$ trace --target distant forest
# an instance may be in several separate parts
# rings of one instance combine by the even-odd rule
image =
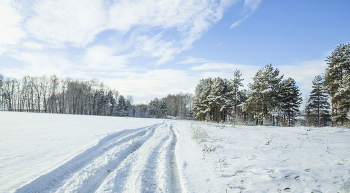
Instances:
[[[253,78],[253,82],[247,85],[248,89],[243,88],[240,69],[235,71],[231,80],[224,79],[219,77],[202,79],[195,88],[195,95],[182,93],[174,95],[170,94],[161,99],[155,98],[147,104],[133,104],[133,96],[122,96],[117,90],[110,89],[96,79],[90,80],[74,80],[70,78],[60,79],[56,75],[36,77],[25,76],[21,79],[0,76],[0,110],[11,111],[92,115],[130,117],[155,118],[169,118],[174,117],[186,119],[197,119],[202,121],[225,122],[248,125],[267,125],[290,126],[298,125],[315,126],[349,126],[350,118],[350,44],[340,44],[327,59],[328,65],[325,74],[316,76],[305,108],[301,114],[300,107],[302,101],[301,94],[293,78],[286,78],[270,64],[259,70]]]
[[[9,111],[31,112],[50,113],[73,114],[110,116],[156,118],[162,118],[166,115],[178,117],[191,117],[191,107],[192,95],[186,94],[169,95],[162,99],[155,98],[148,104],[133,104],[133,97],[120,95],[118,91],[106,87],[103,82],[100,82],[96,79],[87,81],[83,80],[74,80],[70,78],[60,79],[54,75],[49,77],[45,76],[37,77],[25,76],[21,79],[11,78],[5,78],[0,74],[0,110]]]

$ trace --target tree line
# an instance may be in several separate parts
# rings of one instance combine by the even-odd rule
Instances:
[[[11,78],[5,78],[0,75],[0,110],[13,111],[31,112],[50,113],[75,114],[89,115],[126,116],[128,113],[131,106],[132,99],[131,95],[125,98],[123,95],[119,95],[118,91],[107,88],[102,81],[101,83],[96,79],[87,81],[83,80],[74,80],[70,78],[67,78],[63,80],[54,75],[49,77],[45,76],[37,77],[25,76],[21,79]]]
[[[187,117],[191,116],[191,108],[192,94],[185,94],[169,95],[161,99],[155,98],[148,104],[133,104],[133,97],[130,95],[126,96],[120,95],[118,91],[114,89],[110,89],[97,79],[87,80],[74,80],[70,78],[60,79],[55,75],[49,77],[45,76],[35,77],[37,76],[25,76],[21,79],[12,78],[0,76],[0,110],[7,111],[33,112],[44,113],[78,114],[85,115],[117,116],[126,117],[162,118],[168,115],[180,117]]]

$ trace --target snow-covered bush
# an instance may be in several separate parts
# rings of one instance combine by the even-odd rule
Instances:
[[[208,135],[205,130],[201,127],[197,125],[192,124],[190,130],[191,128],[191,138],[195,140],[197,142],[195,143],[200,143],[204,141],[205,141],[208,136]]]

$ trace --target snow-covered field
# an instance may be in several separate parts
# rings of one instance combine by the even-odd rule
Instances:
[[[315,128],[297,127],[293,128],[236,126],[186,121],[88,116],[5,112],[0,112],[0,192],[200,192],[350,192],[350,130],[335,128]]]

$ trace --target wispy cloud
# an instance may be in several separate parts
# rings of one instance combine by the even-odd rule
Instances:
[[[230,26],[230,28],[232,28],[236,27],[242,23],[248,18],[249,18],[252,13],[257,9],[262,0],[245,0],[245,2],[243,6],[244,10],[247,12],[248,12],[244,17],[244,18],[237,21]]]
[[[227,70],[244,69],[255,69],[256,67],[257,66],[244,65],[240,64],[228,63],[217,63],[213,62],[211,63],[206,63],[199,66],[195,66],[190,68],[191,70],[198,71],[218,70]]]
[[[233,74],[236,69],[241,71],[242,75],[243,80],[244,79],[243,83],[246,85],[251,82],[252,77],[256,74],[255,73],[262,67],[256,66],[239,64],[229,63],[220,63],[210,62],[212,63],[207,63],[197,66],[191,67],[190,70],[195,71],[199,71],[199,72],[203,78],[212,77],[220,77],[224,78],[231,79],[233,78]]]
[[[97,34],[106,29],[107,18],[107,14],[104,8],[104,5],[102,1],[92,0],[77,0],[75,1],[65,0],[59,1],[36,1],[29,10],[30,16],[26,18],[23,28],[34,38],[43,42],[55,45],[70,44],[75,47],[85,47],[88,43],[92,42]]]
[[[5,0],[0,3],[0,12],[6,17],[0,17],[0,50],[6,51],[6,46],[10,44],[20,46],[22,45],[30,49],[37,49],[35,50],[50,48],[59,49],[72,47],[81,48],[85,48],[90,44],[96,41],[97,35],[106,30],[114,30],[124,34],[135,33],[134,40],[136,50],[130,52],[132,52],[150,56],[154,58],[158,58],[154,65],[160,65],[173,59],[176,55],[184,50],[189,49],[194,41],[200,38],[203,32],[207,31],[210,26],[221,19],[225,8],[232,4],[231,0],[226,0],[218,2],[209,0],[197,0],[161,1],[153,0],[149,1],[127,0],[114,1],[86,0],[80,0],[74,1],[66,0],[56,1],[50,0],[46,1],[40,0],[32,2]],[[175,31],[171,34],[177,34],[177,36],[168,36],[163,33],[154,33],[154,30],[160,30]],[[16,7],[23,7],[23,10],[16,9]],[[23,39],[24,43],[20,44]]]
[[[43,45],[35,42],[27,41],[28,42],[23,42],[22,45],[23,47],[28,49],[31,50],[42,50],[46,47]]]
[[[14,68],[1,69],[7,75],[5,76],[10,76],[19,78],[24,75],[38,76],[45,75],[50,75],[55,74],[61,77],[66,77],[68,76],[76,78],[79,76],[76,72],[76,65],[65,57],[64,54],[56,53],[42,53],[24,52],[20,52],[13,55],[13,57],[22,62],[23,62],[23,66],[19,68],[16,67]]]
[[[160,59],[156,62],[156,66],[158,66],[173,59],[177,49],[175,45],[175,41],[166,41],[162,40],[162,33],[160,33],[155,36],[151,37],[143,36],[138,37],[136,47],[136,52],[137,52],[143,55],[144,56],[157,57]]]
[[[85,64],[84,68],[88,68],[92,70],[100,71],[109,70],[118,70],[123,69],[128,62],[129,55],[115,55],[115,49],[112,48],[114,47],[98,46],[94,46],[87,48],[85,53],[81,59],[81,64]]]
[[[147,1],[131,0],[120,0],[116,1],[104,0],[78,0],[74,1],[66,0],[47,0],[25,1],[5,0],[0,2],[0,54],[3,53],[19,62],[17,66],[0,67],[1,72],[6,76],[20,77],[26,74],[33,76],[48,75],[55,74],[61,78],[67,77],[88,79],[96,77],[104,81],[112,88],[118,89],[121,93],[139,96],[139,101],[146,100],[149,96],[162,97],[169,93],[192,92],[201,77],[221,75],[228,78],[232,75],[231,71],[235,69],[246,69],[251,72],[253,67],[241,65],[224,63],[215,63],[207,59],[188,57],[179,64],[203,65],[184,70],[163,69],[159,70],[151,70],[133,66],[131,60],[145,58],[150,59],[148,63],[158,66],[173,60],[180,53],[191,48],[192,44],[202,36],[209,28],[222,19],[224,11],[237,0],[223,0],[219,1],[205,0],[181,0],[177,1],[167,0],[162,1],[154,0]],[[246,1],[245,5],[253,13],[260,1]],[[114,34],[109,37],[103,37],[107,33]]]
[[[206,63],[211,62],[211,61],[201,58],[187,57],[187,59],[180,62],[178,63],[183,64],[191,64]]]
[[[10,46],[18,44],[21,40],[22,39],[26,37],[26,33],[21,27],[21,23],[24,19],[20,13],[20,12],[16,7],[16,2],[14,1],[8,0],[4,0],[0,2],[0,15],[1,13],[0,20],[0,54],[5,51],[7,46]]]
[[[161,98],[169,94],[185,93],[189,92],[192,93],[196,85],[201,78],[193,75],[186,71],[169,69],[162,70],[149,70],[137,72],[130,72],[126,79],[117,78],[113,79],[101,79],[108,85],[118,85],[118,92],[129,95],[137,96],[136,103],[144,103],[150,100],[150,96],[155,97]]]
[[[327,67],[327,63],[324,58],[322,59],[313,60],[298,62],[289,65],[285,65],[275,66],[280,70],[281,74],[285,74],[285,78],[292,77],[296,81],[299,86],[300,89],[303,94],[303,97],[310,94],[312,87],[312,82],[315,76],[320,75],[322,75]]]

